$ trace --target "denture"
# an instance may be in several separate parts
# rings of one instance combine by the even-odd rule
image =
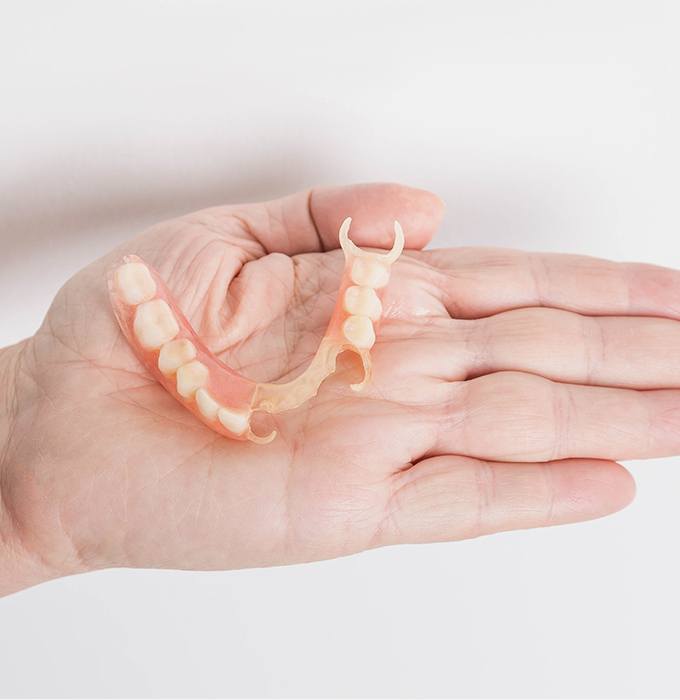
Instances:
[[[157,272],[136,256],[129,255],[109,273],[108,283],[112,307],[122,331],[138,358],[165,389],[205,424],[226,437],[266,444],[276,437],[276,429],[264,436],[257,435],[251,428],[251,419],[254,412],[274,414],[297,408],[316,395],[322,382],[335,371],[338,354],[348,350],[358,354],[363,366],[363,381],[351,385],[352,390],[361,391],[371,379],[371,350],[376,340],[376,330],[382,315],[382,296],[389,281],[391,268],[404,248],[404,234],[398,222],[394,222],[394,244],[387,253],[362,250],[349,239],[350,217],[341,224],[339,237],[345,260],[337,301],[319,348],[305,371],[293,380],[281,383],[257,383],[243,376],[218,359],[198,337]]]

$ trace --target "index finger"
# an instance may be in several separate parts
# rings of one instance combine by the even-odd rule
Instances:
[[[442,300],[451,316],[457,318],[479,318],[521,307],[552,307],[590,315],[631,315],[680,319],[680,272],[674,269],[639,263],[617,262],[585,256],[547,253],[534,253],[504,249],[480,248],[462,248],[425,251],[417,255],[442,273],[438,285],[442,292]]]

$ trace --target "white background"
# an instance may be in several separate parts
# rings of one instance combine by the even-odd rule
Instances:
[[[680,40],[680,2],[21,2],[0,2],[0,345],[34,332],[54,292],[79,267],[154,221],[211,204],[273,197],[315,184],[392,179],[431,188],[448,202],[447,217],[434,245],[481,244],[568,251],[680,266]],[[0,601],[0,693],[12,696],[155,695],[254,696],[665,696],[680,696],[680,563],[680,458],[632,464],[639,490],[634,506],[605,520],[548,530],[512,533],[461,543],[388,549],[330,562],[280,569],[217,573],[111,571],[52,582]]]

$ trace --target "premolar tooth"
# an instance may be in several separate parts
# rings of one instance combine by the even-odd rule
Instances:
[[[370,349],[375,342],[375,334],[371,320],[366,316],[354,315],[347,318],[343,325],[343,332],[347,340],[360,349]]]
[[[380,318],[382,311],[382,305],[375,291],[371,287],[357,286],[351,286],[346,289],[344,299],[344,308],[349,314],[366,316],[375,321]]]
[[[130,305],[137,305],[143,302],[151,300],[155,296],[157,287],[155,282],[148,268],[144,264],[137,262],[130,262],[122,265],[116,269],[114,277],[117,290],[124,302]]]
[[[351,278],[354,283],[360,286],[370,287],[376,289],[386,286],[389,280],[389,270],[387,266],[378,261],[364,258],[358,258],[353,261],[351,272]]]
[[[141,345],[148,349],[157,349],[174,338],[179,333],[179,326],[167,302],[161,299],[156,299],[140,304],[136,310],[133,325],[135,335]]]
[[[246,431],[248,427],[250,415],[249,412],[237,411],[227,408],[221,407],[218,412],[218,418],[220,422],[226,429],[234,434],[239,435]]]
[[[188,363],[196,357],[196,348],[189,340],[185,338],[176,339],[164,344],[161,348],[158,360],[158,366],[161,372],[165,374],[173,374],[184,364]]]
[[[197,405],[202,415],[209,420],[215,420],[221,407],[205,389],[201,388],[196,391],[195,397]]]
[[[204,386],[208,378],[209,371],[207,367],[201,362],[194,360],[178,368],[176,378],[176,385],[178,393],[185,398],[189,398],[193,397],[197,390]]]

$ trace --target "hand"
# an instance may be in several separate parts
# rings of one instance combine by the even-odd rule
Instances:
[[[429,193],[388,184],[316,190],[269,203],[209,209],[158,225],[80,272],[61,289],[37,335],[4,353],[3,364],[10,395],[1,477],[0,550],[5,552],[5,592],[57,575],[102,567],[129,566],[213,569],[284,564],[339,556],[382,545],[460,539],[503,530],[565,523],[601,516],[625,506],[634,494],[632,478],[614,459],[655,457],[680,451],[680,272],[646,265],[618,264],[590,258],[487,249],[420,250],[434,233],[443,211],[439,200]],[[408,249],[397,263],[385,299],[385,316],[373,352],[374,380],[362,395],[348,387],[362,374],[355,356],[348,353],[314,399],[300,409],[274,417],[280,436],[267,447],[225,439],[201,424],[148,376],[121,335],[108,303],[105,272],[126,253],[138,254],[159,270],[193,326],[215,353],[245,375],[258,381],[287,380],[303,370],[318,346],[333,305],[344,261],[337,242],[338,225],[348,214],[353,217],[352,237],[359,246],[390,246],[392,219],[402,221]]]

